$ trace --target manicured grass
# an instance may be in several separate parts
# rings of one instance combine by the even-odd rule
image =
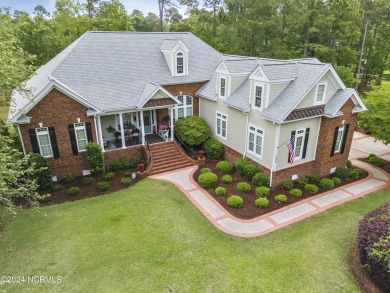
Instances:
[[[0,288],[8,292],[196,292],[359,292],[346,265],[346,256],[355,239],[357,224],[364,214],[389,200],[390,189],[379,191],[363,198],[352,201],[264,236],[249,239],[239,238],[224,234],[213,226],[186,198],[177,188],[169,183],[146,179],[130,189],[94,198],[47,207],[42,209],[45,214],[39,214],[28,211],[22,212],[17,218],[9,219],[5,230],[0,233],[0,275],[15,275],[62,276],[62,284],[4,284]]]
[[[0,119],[4,120],[5,122],[7,119],[8,115],[8,111],[9,107],[7,106],[0,106]]]

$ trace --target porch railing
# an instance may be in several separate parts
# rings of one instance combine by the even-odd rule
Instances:
[[[181,140],[179,136],[175,133],[174,136],[175,138],[179,143],[182,147],[186,153],[190,154],[191,157],[195,157],[197,156],[197,152],[193,149],[193,147],[186,144]]]

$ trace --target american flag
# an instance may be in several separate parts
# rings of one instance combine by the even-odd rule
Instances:
[[[289,162],[292,164],[294,163],[294,159],[295,155],[294,152],[295,138],[293,137],[292,136],[291,140],[286,143],[287,147],[289,150],[290,154],[289,158]]]

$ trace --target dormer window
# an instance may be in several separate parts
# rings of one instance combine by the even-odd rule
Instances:
[[[326,86],[326,84],[324,83],[322,84],[318,84],[317,87],[315,99],[315,103],[323,103],[325,98]]]
[[[177,75],[181,75],[184,74],[184,57],[183,53],[179,52],[176,55],[176,73]]]
[[[220,96],[223,98],[227,97],[226,96],[226,78],[222,77],[220,79]]]
[[[255,108],[257,108],[261,109],[262,101],[262,96],[263,88],[260,86],[255,86],[255,97],[254,104]]]

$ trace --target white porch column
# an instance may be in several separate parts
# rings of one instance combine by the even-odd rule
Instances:
[[[171,141],[175,140],[174,139],[174,128],[173,113],[174,109],[172,106],[170,109],[170,119],[171,129],[170,127],[171,133]]]
[[[141,123],[142,135],[141,133],[142,139],[142,144],[145,145],[145,134],[144,121],[143,112],[145,111],[141,110],[140,113]]]
[[[24,156],[26,156],[26,152],[24,143],[21,131],[20,126],[18,123],[17,126],[18,132],[21,142]]]
[[[122,148],[124,149],[126,147],[125,144],[124,129],[123,120],[122,113],[119,113],[120,128],[121,134],[121,138]]]
[[[102,147],[102,151],[105,152],[103,139],[102,132],[101,121],[101,117],[99,116],[97,116],[98,120],[98,137],[99,145]]]

